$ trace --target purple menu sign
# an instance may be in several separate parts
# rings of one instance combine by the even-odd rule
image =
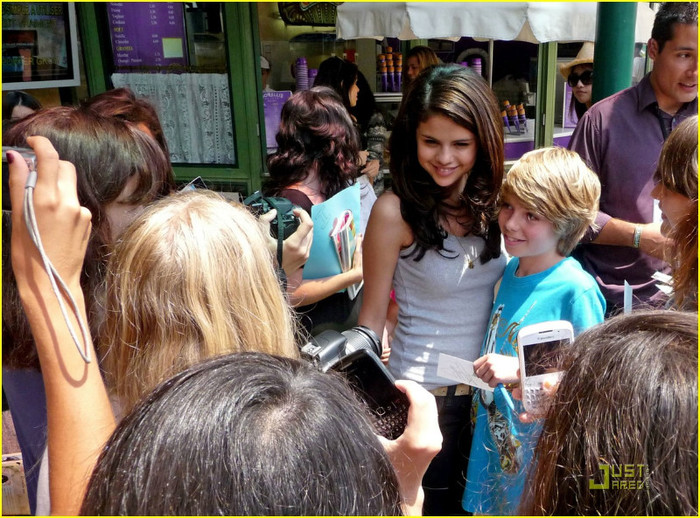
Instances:
[[[282,108],[285,103],[291,96],[291,91],[273,91],[271,92],[262,92],[263,99],[265,120],[266,144],[268,153],[274,153],[277,148],[276,135],[279,129]]]
[[[115,67],[153,67],[173,65],[187,65],[183,4],[176,2],[140,3],[121,3],[109,2],[108,7],[108,15]]]

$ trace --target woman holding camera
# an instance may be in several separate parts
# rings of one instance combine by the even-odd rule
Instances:
[[[324,87],[315,87],[310,90],[297,92],[286,102],[282,110],[280,127],[276,137],[279,151],[269,159],[268,167],[270,178],[265,188],[266,196],[283,196],[310,213],[313,205],[321,203],[353,184],[358,173],[359,139],[348,113],[341,100],[332,89]],[[361,236],[358,236],[352,269],[336,275],[319,279],[302,279],[302,270],[289,277],[288,282],[291,303],[295,306],[305,329],[312,334],[331,328],[341,330],[353,327],[357,322],[357,315],[361,301],[361,293],[352,302],[346,294],[339,291],[363,280]]]
[[[61,159],[47,139],[31,136],[26,142],[37,152],[37,173],[33,207],[45,254],[65,283],[64,295],[73,295],[75,312],[69,310],[65,322],[37,249],[24,223],[22,200],[30,171],[17,153],[8,152],[13,210],[12,260],[20,297],[35,338],[47,391],[51,464],[50,481],[53,514],[74,515],[81,511],[87,514],[218,514],[227,515],[300,514],[418,514],[422,503],[421,476],[440,445],[434,398],[413,382],[396,383],[411,401],[406,431],[395,441],[379,440],[347,385],[331,375],[314,371],[305,363],[258,353],[223,356],[198,364],[167,381],[140,402],[115,430],[115,419],[97,362],[86,363],[76,351],[66,321],[76,326],[76,316],[87,317],[79,280],[91,225],[91,212],[77,201],[75,168]],[[140,219],[155,224],[176,220],[176,228],[159,241],[182,264],[199,251],[181,245],[203,234],[199,210],[162,211],[164,205],[210,200],[215,197],[194,192],[163,201]],[[141,287],[157,263],[148,263],[132,276],[118,277],[126,288]],[[277,337],[267,334],[241,337],[244,346],[276,346]],[[257,283],[253,292],[240,294],[248,304],[268,302]],[[197,277],[180,286],[190,295],[207,297],[210,293],[194,294],[200,287]],[[241,307],[239,313],[261,332],[264,322]],[[249,248],[264,250],[264,239],[258,227],[258,238],[250,241]],[[173,309],[166,300],[158,304],[158,319]],[[78,346],[95,356],[90,335]],[[270,258],[258,267],[269,271],[267,277],[274,279]],[[97,464],[87,501],[82,505],[91,473]],[[241,276],[256,267],[241,260]],[[224,212],[212,211],[217,220],[227,220]],[[327,446],[319,456],[319,436]],[[167,278],[174,284],[183,274]],[[228,246],[225,235],[219,246]],[[214,303],[203,309],[217,310]],[[365,465],[381,467],[367,471]],[[254,229],[257,222],[248,214]]]

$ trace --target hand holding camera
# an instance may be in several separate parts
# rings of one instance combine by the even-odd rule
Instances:
[[[288,277],[290,276],[305,264],[308,259],[313,239],[313,222],[307,212],[303,209],[299,207],[295,207],[292,212],[298,220],[298,226],[294,232],[287,238],[283,242],[282,262],[281,266]],[[273,209],[259,217],[260,221],[269,225],[276,220],[277,213],[277,209]],[[268,241],[272,253],[276,253],[278,243],[276,238],[272,236],[272,228],[270,229]]]
[[[313,238],[313,222],[306,211],[292,204],[289,200],[279,197],[265,197],[259,190],[248,197],[243,202],[252,212],[258,216],[260,221],[268,225],[270,238],[268,242],[272,251],[276,255],[278,263],[288,277],[301,268],[308,258]]]
[[[71,163],[60,160],[56,151],[48,139],[38,136],[27,138],[27,142],[35,150],[37,173],[33,197],[33,204],[38,233],[41,237],[44,251],[69,288],[73,288],[82,295],[79,280],[91,226],[91,215],[88,209],[80,206],[77,195],[77,181],[75,167]],[[9,167],[9,189],[13,208],[12,221],[13,226],[11,250],[13,266],[21,295],[23,287],[40,290],[39,281],[48,280],[43,261],[25,223],[24,200],[27,182],[30,175],[29,161],[31,150],[25,150],[21,153],[10,150],[6,154]]]

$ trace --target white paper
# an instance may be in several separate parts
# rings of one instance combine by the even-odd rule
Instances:
[[[484,382],[474,373],[473,362],[461,359],[453,356],[439,353],[437,371],[438,376],[462,383],[470,385],[477,388],[489,391],[495,390]]]
[[[623,304],[623,314],[627,314],[631,313],[632,309],[632,298],[633,290],[626,280],[624,281]]]

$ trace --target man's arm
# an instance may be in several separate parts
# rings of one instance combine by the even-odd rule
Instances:
[[[582,240],[583,243],[590,243],[604,245],[635,247],[635,234],[638,226],[640,231],[638,247],[641,251],[660,259],[664,259],[663,255],[664,247],[668,246],[668,240],[660,234],[660,223],[638,224],[615,218],[603,211],[599,211],[595,223],[595,228],[590,228]],[[600,114],[589,110],[583,116],[577,125],[573,133],[568,146],[570,150],[577,152],[586,163],[599,177],[603,188],[606,184],[603,172],[604,152],[604,146]]]
[[[664,259],[664,249],[671,245],[670,240],[661,234],[660,229],[660,223],[637,224],[614,218],[609,218],[606,224],[599,229],[596,236],[591,242],[595,244],[619,246],[635,247],[635,233],[639,227],[639,237],[637,249],[659,259]]]

